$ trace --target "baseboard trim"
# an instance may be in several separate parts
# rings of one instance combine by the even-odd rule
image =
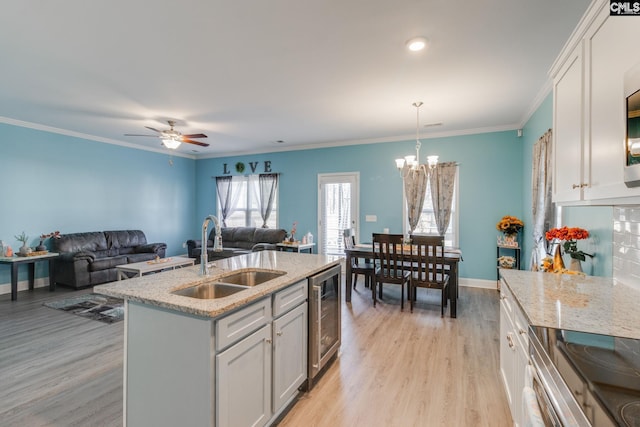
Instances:
[[[470,278],[459,278],[459,285],[462,287],[468,287],[488,289],[497,289],[497,281],[495,280],[476,279]]]
[[[36,278],[34,281],[34,288],[40,288],[49,286],[49,281],[47,276],[42,278]],[[3,284],[0,284],[0,295],[9,294],[11,293],[11,283],[7,283]],[[18,281],[17,287],[19,291],[28,290],[29,288],[28,284],[28,280]]]

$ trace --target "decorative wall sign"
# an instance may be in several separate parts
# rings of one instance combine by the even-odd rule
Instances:
[[[235,165],[235,170],[237,173],[241,173],[245,172],[246,168],[245,163],[241,162],[237,162]],[[251,173],[256,173],[261,162],[249,162],[248,165]],[[271,165],[271,161],[265,161],[261,163],[263,163],[264,167],[262,173],[272,173]],[[227,175],[231,174],[228,163],[224,163],[223,168],[223,174]]]

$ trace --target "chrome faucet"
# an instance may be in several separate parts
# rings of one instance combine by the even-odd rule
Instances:
[[[213,222],[215,226],[215,232],[214,245],[213,250],[220,253],[223,249],[222,243],[221,228],[219,220],[213,215],[208,215],[204,220],[202,227],[201,252],[201,258],[200,256],[201,265],[200,274],[206,277],[209,273],[208,264],[207,237],[208,239],[207,232],[208,226],[210,222]]]

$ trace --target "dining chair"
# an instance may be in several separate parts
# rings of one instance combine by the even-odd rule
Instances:
[[[373,260],[356,257],[351,256],[351,271],[353,275],[353,287],[355,290],[357,281],[358,275],[363,275],[365,280],[365,288],[371,288],[375,278],[375,265]],[[355,246],[355,238],[353,229],[344,229],[343,232],[344,245],[345,249],[353,249]]]
[[[383,283],[399,284],[401,287],[401,311],[404,307],[404,286],[407,285],[407,294],[409,294],[410,288],[411,271],[409,266],[404,262],[406,260],[405,255],[409,255],[409,250],[405,253],[405,247],[402,234],[384,234],[372,233],[374,260],[376,267],[376,271],[374,285],[372,290],[373,304],[375,307],[377,301],[376,292],[376,288],[378,288],[379,297],[382,298],[382,289]]]
[[[410,301],[410,310],[413,311],[413,306],[417,296],[417,288],[441,289],[441,315],[444,316],[444,309],[447,304],[449,277],[444,260],[444,236],[413,235],[411,239],[412,243],[412,268],[410,290],[408,297]]]

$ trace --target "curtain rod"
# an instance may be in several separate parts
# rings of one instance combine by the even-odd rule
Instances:
[[[257,173],[253,174],[235,175],[229,175],[215,176],[211,176],[211,179],[222,178],[238,176],[247,177],[251,176],[268,175],[280,175],[283,173],[275,172],[270,172],[266,173]]]

